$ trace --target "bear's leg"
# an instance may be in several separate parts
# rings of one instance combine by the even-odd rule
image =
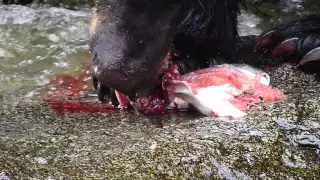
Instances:
[[[274,56],[282,56],[285,62],[289,62],[296,63],[298,67],[302,68],[308,72],[319,72],[320,70],[320,14],[312,14],[314,15],[309,15],[288,23],[279,26],[263,34],[257,39],[255,48],[254,49],[255,52],[265,51],[270,53]],[[309,66],[306,65],[309,64]]]

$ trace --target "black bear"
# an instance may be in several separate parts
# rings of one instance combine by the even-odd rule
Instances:
[[[97,90],[99,99],[103,100],[106,94],[111,93],[110,89],[114,89],[132,98],[150,93],[155,86],[157,77],[154,72],[158,71],[161,63],[170,50],[178,51],[179,56],[173,56],[173,62],[177,64],[181,73],[187,72],[221,63],[233,63],[238,61],[235,52],[235,45],[238,37],[237,24],[241,5],[245,5],[244,0],[97,0],[92,21],[89,44],[93,62],[93,83]],[[256,50],[263,48],[273,50],[274,54],[284,53],[290,51],[295,52],[302,57],[301,63],[319,59],[320,51],[320,15],[311,15],[301,19],[285,24],[262,35],[257,42]]]

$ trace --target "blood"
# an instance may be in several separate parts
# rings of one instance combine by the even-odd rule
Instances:
[[[166,105],[168,104],[167,100],[168,100],[167,96],[167,92],[162,90],[158,90],[157,92],[153,94],[149,97],[138,98],[135,103],[136,108],[141,112],[144,114],[149,115],[158,115],[165,114],[166,112]]]
[[[89,102],[69,101],[64,101],[54,100],[50,99],[52,100],[47,100],[48,106],[57,112],[60,113],[70,112],[68,113],[110,113],[122,111],[123,109],[109,105],[102,105],[97,103]]]
[[[66,75],[68,74],[62,74],[55,77],[50,81],[50,85],[53,86],[49,91],[44,94],[44,98],[47,99],[75,99],[83,96],[88,92],[92,90],[91,79],[89,72],[84,72],[71,75],[73,74]]]
[[[67,74],[58,75],[50,81],[50,85],[54,87],[50,90],[44,93],[43,96],[44,101],[46,102],[51,109],[58,113],[67,113],[65,112],[74,113],[111,113],[118,112],[123,110],[123,108],[116,107],[109,104],[102,104],[99,102],[84,102],[80,100],[89,94],[93,89],[90,72],[83,72],[81,73],[73,74],[65,75]]]

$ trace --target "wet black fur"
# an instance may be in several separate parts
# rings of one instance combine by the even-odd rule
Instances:
[[[292,21],[288,23],[283,24],[275,28],[274,29],[277,34],[277,37],[284,38],[282,39],[295,36],[293,37],[298,37],[303,35],[315,33],[319,33],[320,27],[320,14],[313,14],[305,16],[304,16],[299,19]]]
[[[127,0],[118,1],[98,0],[96,4],[98,18],[108,17],[104,21],[99,24],[95,30],[95,34],[90,38],[90,49],[93,59],[93,66],[100,67],[105,66],[104,75],[96,75],[95,78],[111,88],[119,89],[126,93],[140,86],[147,86],[147,84],[152,84],[147,77],[155,70],[154,65],[159,63],[170,49],[179,53],[179,56],[174,58],[174,62],[178,65],[181,73],[184,73],[199,69],[205,68],[215,64],[236,62],[235,50],[235,46],[238,36],[237,26],[238,22],[238,16],[240,12],[240,4],[244,5],[243,0],[137,0],[133,1]],[[144,61],[144,54],[149,55],[147,51],[149,47],[160,50],[152,55],[157,57],[146,56],[150,58]],[[127,65],[133,61],[140,61],[141,66],[137,65],[137,69],[131,69]],[[124,40],[123,36],[118,35],[123,31],[127,31],[128,37],[125,44],[118,43]],[[156,30],[165,28],[170,22],[169,34],[161,34],[169,30],[159,31]],[[117,33],[107,24],[117,24]],[[139,70],[144,68],[149,69],[148,73]],[[118,13],[125,8],[125,15]],[[159,23],[149,23],[153,21],[159,21]],[[116,65],[101,65],[106,63]],[[137,44],[140,39],[143,43]],[[172,20],[166,20],[169,16]],[[125,52],[120,55],[119,52]]]
[[[211,65],[218,64],[225,62],[236,62],[235,51],[235,46],[238,36],[237,26],[238,22],[238,16],[240,12],[240,4],[244,5],[244,1],[238,0],[192,0],[186,2],[189,6],[184,16],[185,18],[179,26],[179,31],[176,35],[173,44],[174,50],[176,50],[180,53],[180,57],[176,57],[175,60],[180,67],[180,72],[187,72],[207,67]]]
[[[258,51],[270,52],[274,50],[278,45],[287,40],[291,39],[294,47],[293,51],[283,53],[278,55],[282,58],[282,62],[286,62],[297,63],[307,54],[316,48],[320,47],[320,14],[311,14],[302,17],[298,19],[291,21],[291,22],[280,25],[265,33],[269,33],[269,42],[262,48]],[[318,60],[309,62],[298,68],[306,73],[320,75],[320,54],[315,54],[318,56]]]
[[[305,16],[304,16],[299,19],[297,19],[288,23],[283,24],[276,27],[269,31],[273,31],[271,38],[271,42],[264,48],[267,48],[272,49],[273,48],[278,44],[287,39],[294,38],[298,38],[297,47],[297,52],[294,53],[295,55],[302,56],[304,55],[313,49],[320,46],[320,14],[313,14]],[[300,58],[302,57],[297,57]]]
[[[130,92],[135,93],[140,86],[146,89],[155,81],[149,78],[158,63],[164,58],[166,52],[172,49],[180,55],[173,57],[173,62],[177,64],[181,73],[185,73],[196,70],[223,63],[234,63],[238,62],[236,55],[236,43],[239,36],[237,31],[238,19],[240,12],[240,6],[245,4],[244,0],[138,0],[134,1],[126,0],[113,1],[105,0],[98,0],[96,6],[98,16],[109,16],[105,22],[100,24],[100,28],[96,29],[96,34],[90,38],[90,46],[93,59],[93,65],[99,67],[104,67],[109,74],[94,77],[103,84],[121,91],[126,94]],[[274,49],[276,45],[289,38],[294,37],[298,38],[297,45],[295,52],[296,57],[300,58],[308,52],[313,49],[320,46],[319,33],[320,35],[320,15],[310,15],[275,28],[271,36],[271,41],[267,44],[267,48]],[[108,26],[109,22],[121,24],[121,27],[129,32],[128,35],[131,39],[120,48],[117,40],[121,41],[121,37],[117,37],[116,33],[109,33]],[[131,7],[124,17],[116,13],[108,13],[111,11],[117,11],[125,7]],[[133,61],[142,61],[134,70],[126,66]],[[153,53],[147,52],[149,46],[152,50],[161,49]],[[135,43],[141,38],[143,41],[142,45]],[[170,28],[159,31],[157,30],[167,26],[168,24]],[[101,65],[103,61],[114,65]],[[118,52],[127,52],[121,55],[113,54]],[[148,69],[148,72],[143,72],[139,69]],[[159,21],[159,23],[150,23],[150,21]],[[108,10],[107,6],[115,7]],[[119,32],[123,29],[119,28],[116,30]],[[140,6],[147,7],[147,10],[142,8]],[[145,18],[143,14],[149,14]],[[159,17],[164,18],[160,22]],[[168,17],[173,18],[166,21]],[[134,26],[139,23],[141,26]],[[111,46],[116,48],[107,47],[105,46]],[[109,55],[100,55],[104,53]],[[171,33],[165,34],[166,31]]]

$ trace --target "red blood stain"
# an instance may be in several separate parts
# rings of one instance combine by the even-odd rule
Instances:
[[[122,110],[123,109],[119,108],[109,105],[102,105],[97,103],[89,102],[69,101],[48,100],[47,100],[48,105],[54,110],[59,113],[63,113],[67,112],[72,113],[107,113],[118,112]]]
[[[83,72],[85,73],[71,74],[67,75],[65,74],[56,76],[50,81],[50,85],[54,87],[48,91],[43,94],[43,98],[50,108],[59,113],[63,113],[67,112],[72,113],[107,113],[118,112],[124,109],[113,106],[109,104],[102,104],[99,102],[84,102],[80,99],[86,96],[93,90],[92,82],[90,72]]]

